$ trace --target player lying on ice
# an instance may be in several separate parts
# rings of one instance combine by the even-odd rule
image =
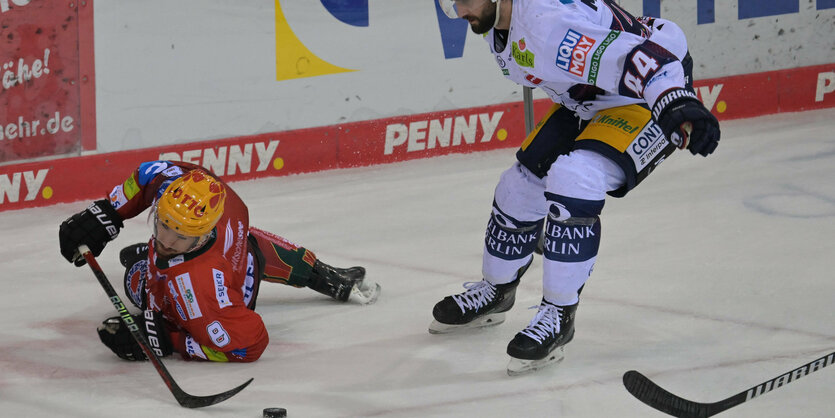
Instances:
[[[496,188],[483,251],[482,282],[465,283],[466,292],[444,298],[434,308],[430,333],[443,333],[501,323],[514,303],[516,287],[530,264],[544,228],[543,263],[543,298],[531,323],[508,343],[508,374],[525,373],[563,359],[563,348],[575,335],[574,321],[580,292],[592,271],[600,243],[600,217],[606,196],[623,197],[644,179],[677,148],[706,156],[716,149],[721,134],[717,120],[698,99],[692,89],[692,62],[684,33],[675,23],[663,19],[635,18],[611,0],[437,0],[449,17],[466,19],[474,32],[483,35],[503,76],[522,86],[541,89],[555,103],[516,153],[517,162],[503,173]]]
[[[149,218],[153,232],[149,242],[130,245],[120,251],[120,262],[126,268],[124,284],[127,298],[144,313],[134,317],[146,335],[155,334],[159,337],[148,339],[156,354],[163,356],[176,352],[186,359],[226,362],[250,362],[259,359],[269,342],[268,333],[260,316],[254,311],[260,283],[264,280],[299,287],[307,287],[340,301],[354,300],[363,304],[374,303],[380,291],[380,286],[366,279],[364,267],[336,268],[323,263],[310,250],[297,246],[278,236],[250,226],[247,206],[229,186],[199,166],[183,162],[154,161],[141,164],[124,182],[114,188],[107,199],[94,201],[88,208],[72,216],[60,225],[59,236],[62,256],[79,266],[86,264],[78,251],[78,246],[85,243],[97,257],[108,242],[116,238],[126,219],[133,218],[151,207]],[[98,330],[101,341],[123,360],[145,360],[145,356],[118,316],[104,321]]]

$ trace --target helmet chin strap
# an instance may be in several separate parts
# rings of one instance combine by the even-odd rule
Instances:
[[[498,23],[500,19],[500,6],[501,0],[493,0],[496,4],[496,15],[493,27],[495,28]]]

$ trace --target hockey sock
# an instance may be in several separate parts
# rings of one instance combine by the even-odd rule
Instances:
[[[544,220],[532,221],[519,221],[503,213],[494,203],[493,210],[490,217],[485,236],[485,249],[483,261],[483,272],[486,279],[495,285],[502,284],[515,280],[519,269],[529,263],[540,237]]]
[[[258,245],[264,256],[263,280],[298,287],[307,287],[314,263],[317,259],[316,255],[311,251],[291,243],[285,239],[274,234],[252,227],[249,233],[256,237]]]
[[[600,244],[601,226],[599,216],[604,204],[603,200],[596,201],[571,198],[546,192],[546,197],[549,201],[550,207],[545,229],[543,293],[546,299],[559,305],[568,305],[576,303],[578,299],[578,291],[588,278],[594,265]]]

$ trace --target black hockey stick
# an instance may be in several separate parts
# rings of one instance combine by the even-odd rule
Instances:
[[[118,312],[123,322],[150,361],[154,366],[173,395],[180,405],[187,408],[199,408],[217,404],[237,394],[252,382],[253,377],[238,387],[222,393],[206,396],[195,396],[182,391],[160,359],[151,349],[149,344],[109,281],[94,256],[86,245],[81,245],[79,250]]]
[[[623,384],[631,394],[644,403],[660,411],[676,417],[693,418],[701,418],[710,417],[776,389],[829,365],[835,361],[835,351],[797,368],[723,400],[711,403],[703,403],[691,401],[680,397],[667,391],[642,374],[634,370],[627,371],[623,376]]]

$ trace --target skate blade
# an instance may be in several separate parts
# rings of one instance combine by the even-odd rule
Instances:
[[[429,334],[445,334],[459,332],[464,330],[480,328],[498,325],[505,321],[505,312],[499,312],[501,313],[487,314],[468,323],[455,325],[451,324],[446,324],[433,320],[429,327]]]
[[[527,374],[560,362],[564,359],[564,347],[558,347],[547,356],[546,358],[537,360],[528,360],[513,358],[512,356],[507,368],[507,374],[510,376],[517,376]]]
[[[364,305],[372,304],[376,302],[382,289],[379,284],[365,280],[361,286],[353,286],[350,299]]]

